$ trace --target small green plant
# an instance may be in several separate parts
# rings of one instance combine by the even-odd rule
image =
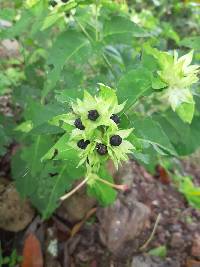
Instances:
[[[175,175],[174,178],[174,180],[176,183],[179,191],[184,195],[187,200],[189,204],[195,208],[200,209],[200,187],[197,186],[193,184],[192,178],[191,176],[187,176]]]
[[[176,3],[175,11],[170,4],[174,19],[174,26],[162,21],[167,12],[161,6],[158,12],[156,5],[148,12],[138,12],[133,4],[119,3],[109,0],[80,0],[60,1],[34,0],[18,1],[12,4],[3,1],[0,17],[13,23],[12,27],[0,28],[0,39],[17,39],[20,46],[20,60],[3,62],[2,80],[0,84],[0,94],[10,93],[14,116],[1,116],[0,135],[0,155],[4,155],[11,141],[19,144],[18,149],[12,157],[11,168],[16,187],[22,197],[28,197],[41,213],[44,219],[48,218],[58,206],[61,200],[67,198],[82,186],[87,185],[87,193],[98,199],[101,205],[108,205],[115,200],[117,193],[116,189],[126,190],[126,185],[116,185],[106,167],[107,160],[112,160],[116,168],[124,161],[132,158],[153,169],[159,159],[178,157],[192,154],[200,145],[199,133],[200,129],[200,110],[198,73],[199,55],[198,26],[195,33],[186,39],[185,27],[181,36],[178,31],[177,19],[185,7],[183,3]],[[191,16],[194,25],[198,25],[198,18]],[[77,179],[82,181],[73,189],[74,183]],[[191,11],[192,7],[186,7]]]
[[[10,267],[14,267],[22,261],[22,257],[20,256],[18,256],[17,251],[14,249],[11,254],[10,256],[5,257],[4,258],[2,254],[1,243],[0,246],[0,267],[6,266]]]
[[[86,91],[84,91],[84,96],[82,101],[79,99],[75,102],[71,104],[72,108],[72,112],[67,114],[60,115],[53,118],[51,123],[54,124],[59,125],[60,121],[64,121],[63,128],[65,129],[67,123],[73,127],[69,139],[66,143],[66,149],[68,149],[68,153],[72,153],[77,154],[80,160],[76,168],[84,164],[86,168],[85,178],[84,182],[88,184],[88,192],[98,198],[102,204],[112,203],[116,194],[110,187],[118,189],[124,189],[127,187],[112,184],[112,179],[106,171],[106,164],[109,159],[112,160],[117,170],[121,161],[127,161],[129,156],[135,148],[133,144],[126,139],[131,135],[133,128],[129,129],[123,129],[120,125],[120,116],[118,115],[124,108],[126,103],[118,104],[117,96],[115,91],[109,87],[102,84],[99,84],[100,88],[99,95],[94,97]],[[107,188],[105,193],[102,187]],[[45,155],[43,159],[47,158]]]
[[[167,250],[166,246],[162,245],[164,246],[160,246],[156,248],[149,250],[148,253],[149,255],[158,257],[162,258],[166,258],[167,254]]]

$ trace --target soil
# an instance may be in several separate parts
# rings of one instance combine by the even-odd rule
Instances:
[[[70,200],[64,203],[48,221],[43,222],[37,212],[33,219],[28,219],[26,224],[16,229],[16,224],[9,232],[3,225],[0,231],[2,247],[4,255],[9,255],[15,247],[19,254],[22,254],[24,241],[28,234],[33,233],[40,241],[44,258],[45,266],[64,267],[80,267],[84,266],[93,267],[105,267],[109,266],[120,267],[130,266],[131,267],[186,267],[195,267],[200,266],[200,211],[196,210],[189,206],[184,197],[179,193],[169,176],[167,180],[160,176],[153,176],[146,171],[143,167],[134,161],[130,161],[129,163],[123,166],[119,172],[115,174],[116,182],[124,183],[129,185],[129,190],[124,193],[119,193],[116,201],[112,206],[105,208],[99,207],[95,201],[89,200],[83,191],[79,192]],[[167,255],[165,259],[148,255],[149,250],[160,247],[165,246],[167,250]],[[184,160],[185,171],[196,174],[195,178],[197,184],[199,179],[197,167],[190,166],[189,160]],[[4,175],[9,174],[9,162],[5,163],[5,157],[10,158],[6,155],[1,161],[5,169]],[[30,206],[27,208],[33,218],[33,212]],[[151,237],[150,242],[146,242],[152,234],[154,228],[155,234]],[[9,217],[9,209],[3,213]],[[156,220],[159,224],[155,227]],[[80,206],[80,202],[86,204]],[[9,178],[6,183],[10,184]],[[9,200],[4,199],[4,203]],[[24,212],[18,207],[20,212]],[[70,208],[73,203],[73,209]],[[25,214],[24,217],[29,216]],[[158,215],[160,219],[158,222]]]

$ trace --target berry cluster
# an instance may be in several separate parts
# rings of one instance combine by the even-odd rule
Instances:
[[[55,7],[58,3],[58,1],[54,0],[50,0],[49,3],[50,6]],[[66,3],[70,0],[61,0],[61,2],[65,4]]]
[[[95,148],[96,148],[97,153],[100,155],[106,155],[108,152],[107,145],[106,145],[102,143],[97,143]],[[113,146],[119,146],[122,142],[122,138],[118,135],[114,135],[110,137],[110,145]],[[87,118],[92,121],[96,121],[99,117],[100,116],[97,110],[90,110],[89,109]],[[90,142],[91,141],[82,139],[77,142],[77,146],[81,149],[86,149],[87,147],[90,143]],[[81,130],[85,130],[85,126],[83,124],[81,120],[81,118],[77,118],[74,122],[74,126],[78,129]],[[120,122],[120,119],[118,115],[114,114],[111,114],[113,115],[109,118],[112,120],[117,124],[121,123]]]
[[[67,118],[65,121],[75,127],[72,131],[70,138],[70,145],[78,152],[80,159],[79,166],[86,163],[87,168],[90,168],[97,173],[100,168],[108,159],[112,160],[117,168],[121,161],[128,160],[128,154],[131,153],[134,147],[126,138],[129,136],[133,129],[120,129],[120,117],[118,114],[124,109],[125,103],[119,104],[118,101],[115,90],[100,83],[100,88],[98,96],[93,96],[86,91],[84,91],[84,96],[82,100],[78,99],[74,102],[71,103],[72,109],[73,112],[68,114]]]

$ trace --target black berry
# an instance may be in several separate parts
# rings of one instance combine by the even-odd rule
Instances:
[[[110,139],[110,144],[113,146],[119,146],[122,142],[122,138],[118,135],[113,135]]]
[[[70,0],[60,0],[64,3],[66,3]]]
[[[57,4],[57,2],[53,0],[49,1],[49,4],[53,7],[55,7]]]
[[[96,121],[99,116],[100,116],[97,110],[91,110],[89,111],[88,112],[88,119],[93,120],[91,121]]]
[[[114,114],[111,114],[113,115],[109,118],[111,119],[117,124],[121,123],[120,122],[120,119],[118,115]]]
[[[85,127],[82,123],[81,119],[79,118],[77,119],[76,119],[74,123],[75,127],[81,130],[84,130],[85,128]]]
[[[96,149],[98,153],[98,154],[103,155],[107,154],[108,153],[107,148],[107,146],[103,144],[99,143],[96,145]]]
[[[87,149],[85,148],[89,145],[87,144],[90,144],[90,141],[88,140],[84,141],[86,140],[82,139],[77,142],[77,146],[81,149]]]

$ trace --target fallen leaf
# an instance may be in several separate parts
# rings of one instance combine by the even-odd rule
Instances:
[[[24,243],[23,254],[23,259],[21,267],[43,267],[43,258],[40,243],[39,241],[34,234],[29,234]]]
[[[156,176],[160,179],[161,183],[165,184],[169,184],[170,182],[170,178],[168,172],[165,168],[160,165],[157,165],[156,170],[157,174]]]
[[[200,261],[198,261],[191,259],[187,259],[187,261],[186,266],[189,267],[200,267]]]

